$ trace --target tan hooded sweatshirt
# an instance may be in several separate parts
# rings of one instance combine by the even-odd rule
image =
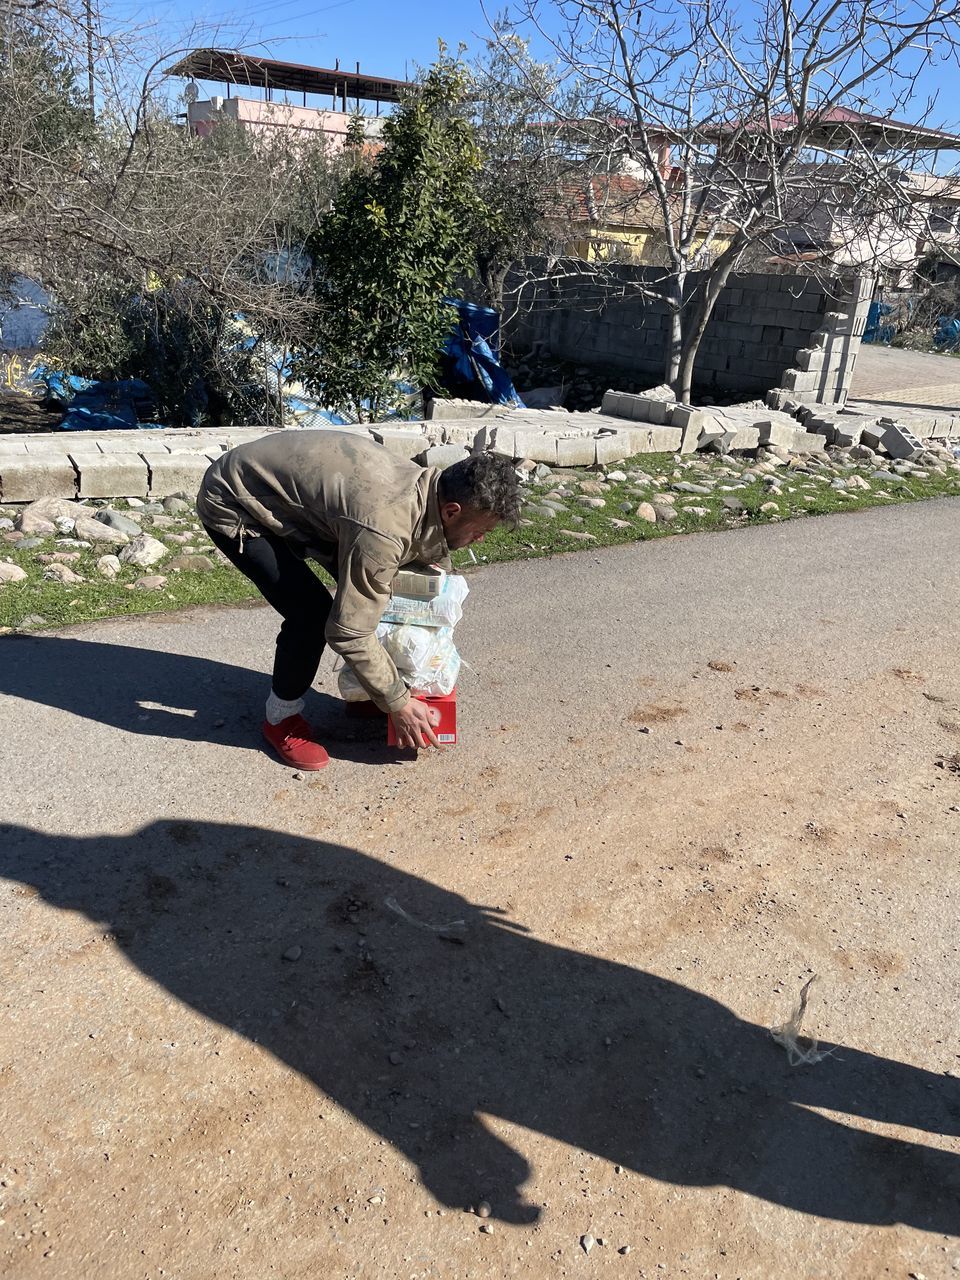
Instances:
[[[284,539],[297,554],[317,560],[336,580],[337,590],[325,633],[326,642],[348,663],[375,703],[384,711],[397,711],[408,701],[408,690],[374,634],[390,598],[392,581],[400,567],[413,562],[449,564],[449,555],[439,511],[437,487],[440,472],[396,457],[368,437],[328,429],[281,431],[232,449],[214,462],[204,475],[197,501],[198,513],[205,526],[227,537],[255,537],[267,533]]]

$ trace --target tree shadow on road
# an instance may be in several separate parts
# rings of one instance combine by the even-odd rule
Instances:
[[[247,750],[268,751],[259,737],[263,704],[269,688],[268,674],[204,657],[58,636],[18,635],[0,639],[0,694],[55,708],[132,733],[193,742],[216,742]],[[359,721],[347,716],[346,705],[339,698],[314,690],[309,694],[306,712],[332,757],[374,764],[397,758],[397,751],[386,749],[384,720]]]
[[[815,1068],[791,1068],[769,1034],[711,998],[652,974],[543,942],[497,913],[351,849],[256,828],[181,821],[152,824],[131,836],[84,838],[45,835],[20,827],[0,828],[0,873],[34,887],[50,904],[82,913],[107,928],[130,961],[184,1004],[257,1043],[307,1078],[418,1166],[425,1186],[445,1205],[464,1206],[485,1195],[504,1222],[532,1222],[539,1210],[523,1198],[530,1167],[524,1154],[495,1135],[482,1117],[499,1117],[664,1182],[692,1187],[724,1185],[807,1214],[878,1226],[898,1222],[941,1233],[960,1232],[960,1157],[929,1145],[865,1132],[854,1123],[860,1117],[937,1134],[960,1135],[960,1081],[844,1046]],[[467,921],[462,946],[415,926],[383,905],[388,897],[425,922]],[[281,959],[292,943],[304,949],[296,964]]]

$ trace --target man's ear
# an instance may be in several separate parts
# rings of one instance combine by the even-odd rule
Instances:
[[[452,501],[440,504],[440,513],[442,518],[446,520],[451,520],[456,518],[463,510],[461,504]]]

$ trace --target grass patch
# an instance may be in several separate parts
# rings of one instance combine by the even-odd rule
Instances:
[[[681,461],[673,455],[643,455],[610,469],[628,477],[614,482],[595,472],[556,472],[544,483],[525,486],[527,504],[536,504],[561,488],[571,496],[561,499],[567,511],[551,518],[525,509],[524,522],[515,530],[498,530],[475,548],[476,562],[489,564],[656,539],[676,534],[721,530],[960,494],[960,472],[949,470],[945,475],[930,471],[926,479],[873,480],[874,464],[836,469],[843,478],[862,477],[871,488],[838,490],[830,486],[833,475],[806,474],[784,466],[775,472],[782,492],[775,495],[761,478],[742,482],[742,473],[750,471],[750,461],[702,455]],[[96,561],[111,548],[100,545],[82,551],[70,567],[87,581],[69,586],[44,579],[37,555],[64,550],[52,536],[29,550],[0,542],[0,558],[20,565],[29,576],[21,583],[0,585],[0,629],[42,629],[117,616],[171,611],[190,605],[234,603],[259,597],[252,585],[234,568],[220,561],[194,516],[176,520],[171,528],[157,529],[146,514],[142,529],[161,540],[175,533],[191,533],[191,547],[169,542],[170,558],[181,553],[200,552],[214,559],[215,567],[205,573],[185,570],[168,573],[166,585],[156,592],[130,589],[145,574],[166,574],[163,562],[149,571],[125,566],[116,581],[105,581],[96,570]],[[665,492],[674,493],[677,516],[671,523],[649,523],[635,516],[638,503],[655,501]],[[589,487],[599,481],[607,486],[600,495],[605,505],[597,510],[579,502],[583,482]],[[718,488],[704,495],[678,492],[674,486],[681,481],[714,484]],[[475,563],[468,551],[458,551],[452,557],[457,568]],[[563,529],[591,535],[589,541],[568,537]],[[730,511],[723,499],[734,499],[744,510]],[[723,486],[741,486],[728,493]],[[124,502],[110,504],[124,510]]]

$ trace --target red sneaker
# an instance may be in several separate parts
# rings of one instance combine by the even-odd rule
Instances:
[[[262,727],[263,735],[286,765],[305,771],[322,770],[329,762],[329,757],[325,749],[313,739],[311,727],[300,714],[288,717],[274,726],[265,720]]]

